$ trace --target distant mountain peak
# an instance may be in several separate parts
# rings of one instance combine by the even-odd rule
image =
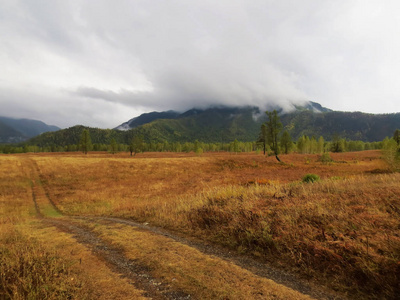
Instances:
[[[171,110],[167,111],[161,112],[152,111],[154,112],[144,113],[137,117],[135,117],[123,123],[115,128],[113,129],[124,131],[132,129],[153,121],[159,119],[173,119],[179,116],[180,114],[181,113]]]
[[[293,105],[295,106],[296,110],[301,111],[307,110],[318,113],[326,112],[330,112],[334,111],[330,109],[322,106],[321,104],[312,101],[308,101],[305,105],[300,105],[302,106],[297,105]]]
[[[208,114],[212,113],[217,114],[221,114],[232,117],[238,114],[251,111],[254,121],[257,121],[265,115],[263,110],[256,106],[239,106],[217,105],[213,105],[206,108],[193,108],[183,112],[182,113],[172,110],[160,112],[153,112],[145,113],[137,117],[131,119],[114,128],[117,130],[126,131],[157,120],[164,119],[181,119],[203,114]],[[294,105],[295,110],[300,111],[325,112],[330,112],[331,110],[322,106],[318,103],[310,101],[303,105]],[[272,106],[267,108],[270,110],[277,109],[275,110],[283,111],[281,107],[277,106]]]

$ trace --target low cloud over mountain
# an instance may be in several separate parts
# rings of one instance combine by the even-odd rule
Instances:
[[[3,71],[0,75],[0,105],[7,116],[33,118],[61,126],[68,126],[79,123],[102,127],[115,127],[120,120],[149,111],[172,109],[182,111],[195,107],[203,108],[212,105],[253,105],[262,107],[268,104],[278,104],[288,110],[295,104],[312,100],[337,110],[376,112],[395,112],[400,95],[398,54],[400,50],[400,38],[396,31],[400,21],[396,14],[400,5],[397,1],[370,1],[366,2],[341,0],[333,2],[319,1],[241,1],[184,1],[176,0],[165,2],[143,1],[120,1],[116,3],[108,1],[35,1],[22,0],[3,2],[0,14],[0,34],[3,38],[0,48],[0,63]]]

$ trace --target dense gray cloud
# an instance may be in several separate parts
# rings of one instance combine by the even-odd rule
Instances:
[[[399,54],[400,48],[398,32],[400,21],[396,16],[400,6],[397,1],[360,1],[350,0],[326,1],[296,0],[278,1],[178,1],[128,0],[110,1],[58,1],[0,0],[0,64],[2,68],[0,75],[0,115],[35,118],[60,126],[79,124],[102,127],[113,127],[145,111],[174,109],[180,110],[211,105],[255,105],[278,104],[290,110],[291,104],[311,100],[333,109],[372,112],[398,112],[400,89],[398,82],[400,66]]]

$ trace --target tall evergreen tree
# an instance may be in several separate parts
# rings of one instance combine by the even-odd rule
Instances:
[[[266,111],[266,113],[268,117],[268,119],[265,124],[266,124],[267,134],[267,141],[271,149],[274,153],[277,160],[280,161],[279,156],[278,158],[279,152],[279,144],[278,146],[279,138],[279,134],[283,127],[277,112],[276,110],[272,111],[273,112]]]
[[[306,143],[305,136],[300,136],[297,142],[297,150],[298,152],[303,154],[304,152],[305,154]]]
[[[306,135],[304,135],[305,148],[304,153],[308,153],[307,154],[311,153],[311,149],[310,145],[311,147],[310,138]]]
[[[396,170],[400,169],[400,157],[399,146],[395,140],[396,139],[392,139],[386,138],[382,143],[383,158],[388,164],[391,169]]]
[[[118,145],[115,139],[113,138],[110,143],[110,151],[113,155],[114,154],[118,151]]]
[[[319,151],[317,151],[318,145],[318,143],[315,137],[316,136],[312,136],[310,140],[310,152],[308,152],[313,154],[315,153]]]
[[[263,152],[265,156],[266,152],[267,140],[267,127],[265,123],[264,122],[261,126],[261,128],[258,140],[256,141],[261,144],[262,144],[263,148]]]
[[[143,139],[141,136],[137,135],[135,135],[131,142],[129,146],[130,155],[132,156],[132,154],[136,155],[137,152],[142,152],[143,150]]]
[[[324,151],[324,139],[321,135],[318,140],[317,152],[319,153],[323,153]]]
[[[79,146],[80,146],[81,151],[85,154],[87,154],[91,149],[92,148],[92,144],[89,131],[88,129],[84,129],[82,132],[82,133]]]
[[[338,136],[340,135],[335,134],[333,137],[333,139],[331,145],[331,151],[334,152],[344,152],[345,150],[345,140],[342,139]]]
[[[293,145],[291,136],[287,130],[285,130],[282,135],[280,142],[281,147],[286,155],[287,154],[291,151]]]
[[[400,146],[400,130],[398,129],[396,130],[395,131],[393,137],[394,140],[396,141],[399,146]]]
[[[232,152],[238,153],[239,151],[239,143],[237,139],[235,139],[231,144],[230,151],[231,149],[231,153]]]

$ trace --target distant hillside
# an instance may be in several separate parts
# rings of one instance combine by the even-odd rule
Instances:
[[[157,140],[180,141],[191,141],[198,140],[208,142],[227,142],[237,139],[243,141],[254,141],[258,136],[261,124],[266,121],[266,114],[257,107],[214,107],[206,109],[192,109],[181,114],[174,113],[175,119],[172,114],[167,118],[163,118],[163,113],[152,113],[153,119],[146,123],[142,121],[141,126],[135,127],[144,136],[151,136]],[[311,101],[302,106],[296,106],[292,113],[281,114],[281,120],[285,128],[296,140],[303,135],[322,137],[330,141],[335,134],[351,140],[376,141],[381,141],[387,136],[391,136],[396,129],[400,128],[400,114],[370,114],[358,112],[345,112],[333,111]],[[136,118],[142,120],[143,115]]]
[[[0,117],[0,143],[12,143],[24,141],[30,138],[38,135],[44,132],[54,131],[61,129],[55,126],[48,125],[43,122],[35,120],[25,119],[16,119],[4,117]]]
[[[400,113],[392,114],[370,114],[358,112],[345,112],[333,111],[322,113],[314,113],[310,111],[299,111],[291,114],[283,115],[281,120],[285,127],[290,133],[296,139],[302,135],[315,136],[322,136],[326,139],[331,139],[335,133],[344,138],[351,140],[361,140],[366,142],[381,141],[387,136],[391,137],[396,129],[400,129]]]
[[[170,110],[172,111],[160,112],[155,112],[145,113],[126,122],[122,124],[115,128],[115,129],[120,130],[128,130],[151,122],[158,119],[172,119],[177,118],[180,114],[180,113]]]
[[[127,137],[131,132],[120,131],[111,129],[105,129],[91,128],[80,125],[77,125],[72,127],[54,132],[47,132],[33,138],[26,142],[28,145],[47,146],[55,145],[60,146],[75,145],[79,144],[82,133],[84,129],[88,129],[91,139],[92,143],[101,144],[109,144],[113,138],[119,143],[127,143],[128,139]]]
[[[175,119],[159,119],[143,125],[136,129],[138,133],[146,137],[151,137],[157,140],[166,140],[172,142],[192,142],[196,140],[207,142],[229,142],[235,139],[243,141],[253,141],[257,138],[259,129],[262,122],[263,115],[258,107],[216,107],[203,110],[197,109],[193,109],[181,114]]]
[[[243,141],[255,141],[258,137],[261,124],[266,121],[266,114],[257,107],[250,107],[213,107],[206,109],[192,109],[182,113],[170,111],[166,112],[155,112],[141,115],[126,122],[121,125],[124,130],[89,128],[92,142],[100,144],[109,144],[113,138],[119,143],[129,144],[134,135],[141,135],[146,142],[193,142],[197,140],[208,143],[230,142],[236,139]],[[305,106],[297,107],[295,111],[281,115],[281,120],[286,130],[288,130],[294,140],[303,135],[319,137],[323,136],[325,140],[331,140],[335,134],[350,140],[360,140],[368,142],[381,141],[387,136],[392,136],[394,131],[400,128],[400,113],[392,114],[369,114],[357,112],[338,112],[322,107],[317,103],[311,102]],[[28,143],[32,145],[44,146],[53,144],[63,146],[78,143],[84,126],[75,126],[70,128],[53,132],[48,132],[31,139]]]

